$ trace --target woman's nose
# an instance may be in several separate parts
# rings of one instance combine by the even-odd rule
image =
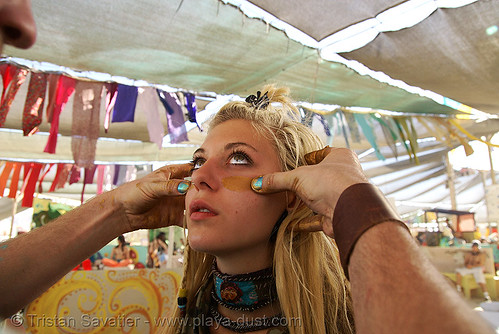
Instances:
[[[197,190],[209,190],[213,191],[218,189],[220,184],[219,176],[220,172],[217,168],[216,161],[207,160],[201,167],[193,172],[191,180]]]
[[[4,44],[8,44],[20,48],[29,48],[35,43],[36,37],[36,28],[31,9],[31,0],[9,0],[11,1],[0,0],[0,31],[2,35]]]

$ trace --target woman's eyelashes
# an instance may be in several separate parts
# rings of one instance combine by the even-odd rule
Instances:
[[[228,157],[225,164],[228,165],[252,165],[253,163],[252,159],[248,156],[248,154],[242,151],[233,151]],[[195,156],[191,162],[192,166],[191,173],[202,167],[206,160],[204,157],[200,156]]]
[[[227,164],[236,165],[250,165],[253,163],[251,159],[245,152],[241,151],[234,151],[229,157]]]

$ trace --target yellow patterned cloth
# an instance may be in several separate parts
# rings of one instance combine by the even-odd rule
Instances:
[[[157,328],[167,326],[169,320],[167,316],[176,305],[176,297],[181,277],[179,272],[159,269],[142,269],[134,270],[72,271],[26,307],[24,314],[24,324],[28,332],[48,334],[55,333],[155,333]]]

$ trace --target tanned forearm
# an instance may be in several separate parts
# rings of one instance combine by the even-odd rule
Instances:
[[[6,318],[19,310],[46,290],[77,265],[100,249],[118,235],[126,232],[126,226],[123,222],[124,217],[119,211],[118,205],[113,202],[113,194],[109,192],[99,196],[87,203],[65,214],[47,225],[0,244],[0,319]]]
[[[467,333],[495,333],[481,317],[469,308],[443,277],[422,253],[406,229],[395,223],[387,222],[373,227],[361,236],[350,258],[349,269],[357,333]]]

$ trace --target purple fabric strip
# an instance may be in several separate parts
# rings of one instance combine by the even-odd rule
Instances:
[[[112,118],[112,122],[134,122],[134,117],[136,104],[138,92],[138,88],[134,86],[130,86],[119,84],[118,87],[117,95],[113,113]]]
[[[203,131],[201,127],[197,121],[196,116],[197,108],[196,104],[195,95],[191,93],[184,93],[186,101],[186,107],[188,111],[188,118],[190,122],[196,123],[196,124],[200,131]]]
[[[170,93],[158,90],[158,95],[166,110],[167,110],[168,130],[171,137],[171,143],[179,143],[184,141],[188,141],[187,132],[185,126],[185,122],[180,103],[177,97],[174,93]]]

